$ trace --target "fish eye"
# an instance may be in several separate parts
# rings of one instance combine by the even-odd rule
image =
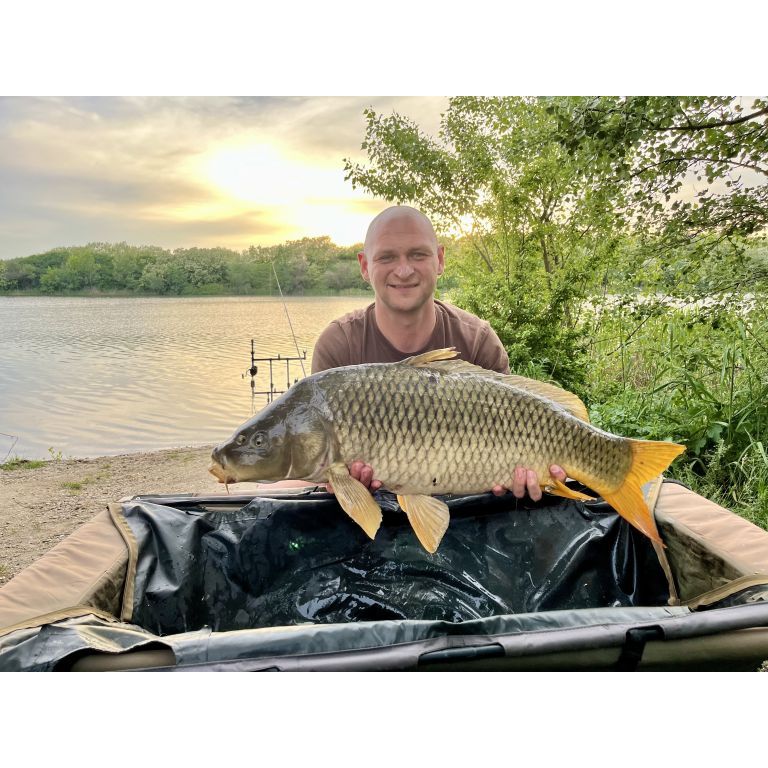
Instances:
[[[253,443],[255,447],[261,447],[265,442],[265,436],[263,432],[259,432],[254,436]]]

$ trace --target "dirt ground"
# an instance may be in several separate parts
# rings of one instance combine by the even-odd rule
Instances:
[[[8,471],[0,470],[0,585],[5,583],[106,507],[108,503],[129,496],[158,493],[225,493],[224,489],[207,470],[212,446],[94,458],[52,461],[39,468],[20,468]],[[244,483],[237,486],[238,492],[256,488],[255,484]]]

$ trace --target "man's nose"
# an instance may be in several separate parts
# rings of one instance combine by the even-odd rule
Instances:
[[[414,273],[414,270],[407,258],[400,260],[395,270],[396,276],[400,278],[405,278],[409,276]]]

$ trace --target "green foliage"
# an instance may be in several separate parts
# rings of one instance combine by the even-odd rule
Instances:
[[[34,460],[26,459],[18,456],[14,456],[4,463],[0,464],[0,470],[4,470],[8,471],[16,469],[34,469],[42,467],[46,465],[48,461]],[[62,461],[62,452],[56,450],[52,447],[48,447],[48,452],[51,458],[49,461]]]
[[[4,463],[0,464],[0,470],[7,471],[18,469],[34,469],[39,468],[45,465],[46,461],[32,460],[26,459],[16,456],[14,456]]]
[[[462,257],[457,253],[456,258],[449,261],[449,275],[456,275],[455,286],[448,295],[451,300],[491,323],[507,351],[513,372],[538,379],[550,379],[575,392],[582,393],[585,385],[586,363],[586,329],[561,322],[564,307],[558,301],[567,302],[567,291],[563,291],[560,296],[550,290],[544,272],[532,270],[525,280],[516,279],[516,275],[498,271],[490,272],[472,266],[472,255]]]
[[[186,293],[204,293],[203,287],[224,283],[227,275],[223,249],[209,249],[191,248],[189,249],[178,249],[160,254],[153,262],[146,265],[139,279],[139,287],[149,292],[164,295],[180,295]]]
[[[35,288],[40,276],[40,271],[32,261],[28,261],[24,259],[14,259],[3,262],[3,285],[6,286],[5,290],[22,290]]]
[[[593,157],[598,165],[608,161],[613,164],[613,175],[630,181],[633,187],[625,209],[635,229],[676,244],[703,236],[745,236],[761,232],[768,224],[768,101],[763,98],[746,103],[734,97],[605,97],[549,100],[548,111],[557,121],[557,138],[569,154]],[[696,181],[693,196],[681,196],[684,181]]]
[[[590,412],[594,423],[611,432],[648,439],[670,439],[686,444],[687,452],[674,463],[671,473],[710,498],[745,514],[750,519],[768,528],[768,380],[764,374],[768,369],[768,315],[765,310],[768,285],[763,281],[757,297],[731,295],[710,296],[707,304],[671,302],[667,297],[654,303],[620,300],[601,308],[596,337],[591,351]]]
[[[327,236],[300,240],[269,247],[252,247],[241,253],[222,248],[188,248],[169,251],[153,246],[130,246],[126,244],[91,243],[85,246],[56,249],[46,253],[0,263],[0,293],[29,292],[53,294],[106,293],[122,292],[161,295],[205,295],[238,294],[274,295],[281,290],[287,295],[365,292],[370,287],[361,279],[356,254],[360,246],[345,248],[337,246]]]

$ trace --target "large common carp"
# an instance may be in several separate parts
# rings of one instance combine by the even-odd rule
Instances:
[[[488,491],[496,484],[511,487],[516,465],[536,470],[541,486],[550,493],[571,498],[589,499],[550,477],[549,466],[557,463],[573,478],[596,490],[623,518],[658,543],[662,543],[654,519],[642,496],[641,485],[664,471],[684,447],[670,442],[639,441],[611,434],[590,425],[586,408],[576,396],[557,387],[522,377],[491,372],[457,359],[454,349],[441,349],[393,363],[367,364],[330,369],[302,379],[275,401],[240,427],[228,441],[213,449],[211,471],[221,482],[292,479],[331,483],[340,505],[373,539],[383,518],[381,510],[367,489],[348,474],[347,466],[357,459],[370,464],[385,488],[394,491],[420,542],[430,552],[435,552],[449,523],[449,508],[432,494],[464,494]]]

